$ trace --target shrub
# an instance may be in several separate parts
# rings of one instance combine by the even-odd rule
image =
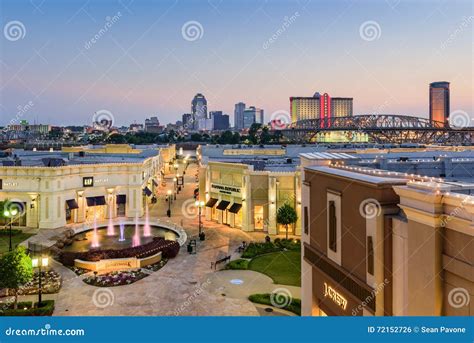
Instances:
[[[293,250],[297,251],[301,250],[301,243],[299,239],[294,239],[296,240],[290,239],[281,239],[277,238],[276,240],[275,238],[274,244],[282,250],[286,249],[287,250]]]
[[[249,261],[244,259],[239,259],[231,261],[226,265],[225,269],[238,270],[244,270],[248,269],[248,267]]]
[[[0,236],[9,236],[10,234],[10,230],[5,228],[5,229],[0,230]],[[22,232],[22,230],[17,229],[13,229],[11,230],[12,236],[23,233]]]
[[[263,293],[265,294],[253,294],[248,297],[248,298],[251,302],[272,306],[274,306],[271,300],[272,294],[268,293]],[[296,298],[292,298],[290,302],[285,306],[280,308],[287,310],[294,313],[298,315],[301,315],[301,300]]]
[[[260,255],[273,252],[280,251],[281,249],[271,242],[267,242],[263,243],[250,243],[245,250],[242,255],[243,258],[252,258],[257,256]]]
[[[22,302],[18,303],[18,309],[13,309],[13,304],[8,308],[3,311],[0,311],[0,316],[52,316],[54,309],[54,300],[45,300],[40,303],[36,303],[32,309],[32,302]],[[25,306],[28,309],[24,310]]]

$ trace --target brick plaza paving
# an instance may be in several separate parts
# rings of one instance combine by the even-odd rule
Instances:
[[[55,316],[98,316],[113,315],[148,316],[152,315],[163,316],[181,315],[186,316],[255,316],[266,314],[259,305],[256,306],[246,299],[248,295],[254,293],[268,293],[277,288],[286,288],[293,297],[300,298],[300,287],[275,285],[269,277],[253,271],[215,271],[209,267],[212,261],[231,254],[232,259],[240,257],[236,250],[242,241],[263,241],[265,233],[248,233],[219,224],[204,221],[206,240],[202,243],[198,239],[197,254],[192,255],[188,254],[184,245],[176,258],[170,260],[162,269],[131,285],[103,288],[87,285],[82,280],[83,276],[78,276],[57,262],[52,261],[53,268],[63,276],[63,286],[58,294],[44,296],[45,299],[56,299]],[[184,227],[189,237],[198,236],[198,218],[189,214],[183,215],[183,203],[193,198],[193,192],[196,187],[195,176],[197,165],[190,165],[185,176],[185,187],[172,204],[170,220]],[[155,218],[164,219],[168,205],[164,198],[167,190],[173,187],[172,175],[166,175],[167,186],[159,190],[158,202],[149,209],[151,224]],[[35,296],[23,297],[22,300],[33,300]],[[237,285],[229,281],[240,280],[241,284]],[[283,311],[278,311],[276,315],[288,315]]]

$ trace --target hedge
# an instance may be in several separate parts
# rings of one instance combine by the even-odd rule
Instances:
[[[272,294],[268,293],[263,293],[265,294],[253,294],[248,297],[248,299],[252,302],[266,305],[273,306],[271,299]],[[292,298],[290,302],[285,306],[280,308],[287,310],[296,314],[300,316],[301,314],[301,300],[297,298]]]
[[[9,308],[2,311],[0,311],[0,316],[52,316],[54,309],[54,300],[45,300],[40,303],[36,302],[32,309],[32,302],[18,302],[18,309],[13,309],[13,302]],[[27,306],[27,310],[23,309]]]
[[[242,255],[243,258],[253,258],[257,256],[269,253],[276,252],[284,250],[301,250],[301,245],[300,240],[285,239],[281,239],[277,238],[274,242],[254,243],[250,243],[245,250]]]
[[[244,270],[248,269],[248,267],[249,261],[245,259],[239,259],[231,261],[226,265],[225,269],[236,270]]]

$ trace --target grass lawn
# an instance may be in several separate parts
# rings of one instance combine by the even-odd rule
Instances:
[[[256,257],[251,260],[248,266],[248,270],[253,270],[264,274],[272,278],[275,283],[279,284],[296,286],[301,287],[301,260],[300,251],[285,251],[283,252],[279,252],[271,253]]]
[[[12,235],[12,247],[14,248],[20,243],[32,236],[33,236],[33,234],[23,233],[16,233]],[[9,248],[9,235],[6,233],[2,232],[0,236],[0,254],[7,252],[8,252]]]

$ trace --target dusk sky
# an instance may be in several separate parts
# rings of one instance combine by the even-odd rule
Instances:
[[[335,96],[354,97],[354,114],[371,113],[391,113],[428,117],[428,84],[433,81],[451,81],[451,111],[462,110],[473,116],[473,32],[474,22],[472,1],[400,1],[396,0],[362,1],[220,1],[152,1],[124,0],[118,1],[2,0],[0,5],[2,35],[0,39],[0,125],[5,125],[13,119],[25,119],[31,122],[65,125],[91,124],[94,112],[106,109],[115,116],[115,125],[127,125],[133,122],[143,123],[146,117],[157,116],[163,124],[180,120],[183,113],[190,112],[191,100],[196,93],[203,93],[207,97],[209,110],[221,110],[231,115],[232,125],[234,104],[241,101],[264,109],[266,121],[274,111],[289,111],[289,96],[310,96],[317,91]],[[198,37],[182,34],[183,25],[191,21],[198,22]],[[21,22],[19,38],[8,32],[6,25],[14,21]],[[26,104],[33,104],[23,113],[17,114]]]

